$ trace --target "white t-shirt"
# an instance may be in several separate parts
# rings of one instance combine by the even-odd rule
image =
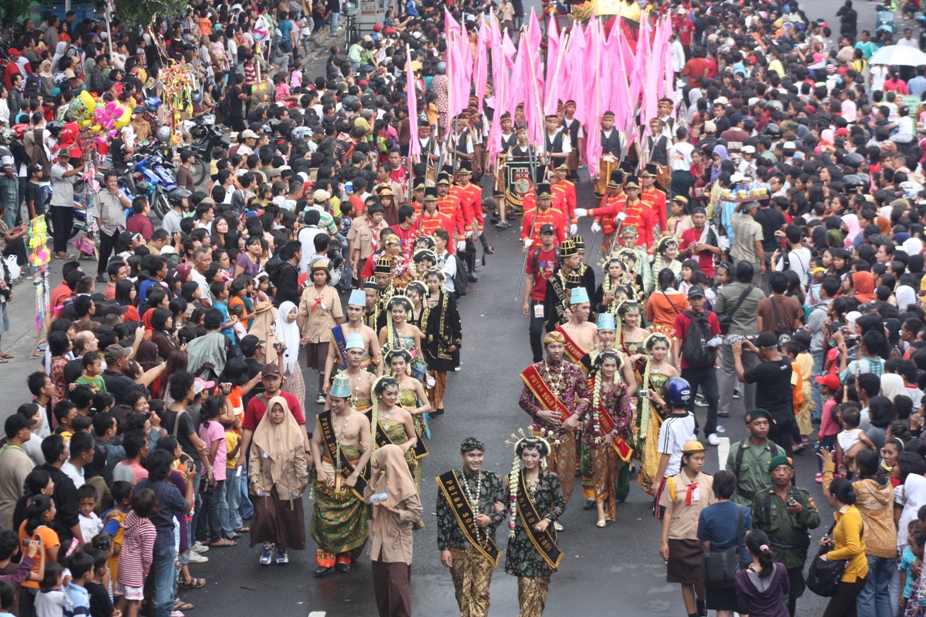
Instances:
[[[658,453],[663,454],[669,454],[670,458],[664,477],[676,475],[680,472],[682,449],[686,442],[694,439],[695,421],[694,416],[689,413],[684,416],[671,416],[664,421],[660,428],[658,439]]]
[[[61,467],[61,471],[74,481],[75,488],[79,488],[85,484],[85,482],[82,470],[78,470],[75,466],[68,461],[65,461]]]
[[[690,142],[680,142],[673,145],[669,151],[669,159],[670,165],[673,171],[689,171],[691,166],[691,154],[695,148]]]
[[[798,274],[802,282],[804,281],[810,264],[811,254],[809,248],[802,247],[798,249],[789,251],[788,255],[789,265],[788,269]],[[776,266],[776,270],[783,270],[783,265],[784,259],[783,257],[778,260]]]
[[[885,82],[888,75],[888,70],[886,66],[877,65],[875,66],[870,66],[869,69],[871,77],[871,91],[883,91],[884,82]]]

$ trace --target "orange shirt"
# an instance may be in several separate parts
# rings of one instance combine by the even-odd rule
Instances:
[[[445,197],[438,199],[438,211],[443,214],[446,214],[453,222],[454,227],[457,231],[457,235],[461,237],[464,235],[464,223],[463,210],[459,198],[451,192]]]
[[[477,224],[477,228],[481,231],[483,226],[483,219],[481,198],[482,194],[482,190],[480,186],[471,183],[467,186],[455,186],[450,189],[451,193],[457,195],[461,204],[463,221],[463,225],[466,231],[470,230],[474,220]]]
[[[447,245],[447,250],[450,254],[454,254],[455,246],[453,241],[454,227],[454,221],[450,216],[439,211],[436,211],[433,216],[429,216],[426,212],[421,215],[421,234],[431,236],[438,229],[444,229],[449,234],[450,238]]]
[[[35,529],[33,535],[39,535],[46,551],[46,561],[51,561],[52,559],[47,550],[60,546],[60,541],[57,533],[49,527],[42,525]],[[25,540],[32,539],[25,531],[28,521],[23,521],[19,529],[19,535],[20,543]],[[35,589],[39,589],[39,583],[35,581],[24,581],[21,586]],[[35,565],[32,572],[37,573],[39,566],[38,554],[35,560]]]

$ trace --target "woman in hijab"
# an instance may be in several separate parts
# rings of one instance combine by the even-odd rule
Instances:
[[[916,304],[917,296],[914,288],[906,284],[902,284],[896,288],[895,293],[897,303],[897,307],[900,312],[903,312],[908,306]]]
[[[296,322],[298,315],[298,309],[294,303],[287,301],[281,304],[277,312],[274,323],[274,332],[281,343],[285,346],[279,363],[283,378],[282,389],[293,394],[300,402],[305,400],[305,386],[298,360],[300,341],[299,327]]]
[[[263,547],[260,564],[269,565],[272,559],[271,551],[276,548],[276,561],[279,565],[288,563],[288,549],[303,550],[306,544],[304,515],[302,496],[308,482],[307,466],[303,430],[297,423],[289,408],[285,398],[278,396],[270,399],[267,405],[268,409],[255,430],[251,447],[248,468],[248,475],[251,497],[254,507],[254,514],[251,527],[251,547],[262,541]]]
[[[268,300],[257,304],[254,309],[255,316],[248,333],[265,342],[259,347],[255,359],[262,364],[273,363],[278,364],[278,355],[274,345],[278,340],[277,335],[274,330],[274,326],[278,312]]]
[[[722,163],[730,159],[727,149],[724,145],[718,144],[714,146],[711,157],[713,161],[711,168],[710,182],[715,182],[722,172]]]
[[[861,231],[858,220],[858,217],[854,214],[846,214],[842,216],[842,224],[846,230],[846,236],[844,241],[843,248],[848,249],[852,248],[855,239]]]
[[[870,272],[862,272],[852,273],[852,279],[854,291],[854,297],[861,303],[865,303],[873,301],[875,297],[874,289],[875,290],[873,277]]]
[[[68,47],[68,43],[64,41],[59,41],[56,46],[54,54],[51,63],[51,69],[52,73],[58,71],[58,64],[61,58],[63,58],[66,52]]]
[[[50,60],[46,59],[40,64],[39,75],[41,82],[40,93],[46,97],[50,98],[55,87],[53,79],[53,75],[51,67],[52,65]]]
[[[376,450],[372,462],[372,480],[368,483],[364,496],[372,504],[371,543],[370,551],[375,598],[380,617],[411,617],[410,575],[413,552],[413,525],[420,519],[423,509],[402,449],[394,444],[388,444]]]
[[[150,341],[143,341],[139,346],[136,354],[135,361],[141,366],[144,371],[148,371],[158,365],[158,348],[156,344]]]

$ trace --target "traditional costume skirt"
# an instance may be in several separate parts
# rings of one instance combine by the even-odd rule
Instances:
[[[640,438],[636,449],[639,453],[641,465],[638,477],[638,482],[648,493],[651,488],[658,485],[660,479],[656,478],[659,462],[661,455],[658,451],[658,435],[663,420],[655,410],[651,408],[646,437]]]
[[[342,484],[339,491],[333,485],[318,483],[314,468],[310,471],[315,495],[315,506],[309,528],[310,533],[320,550],[334,554],[349,553],[354,558],[359,556],[368,538],[368,530],[369,506],[350,489]],[[323,466],[330,477],[335,473],[335,468],[326,461],[322,461]]]
[[[274,485],[265,496],[251,496],[252,502],[255,510],[251,525],[250,540],[250,546],[254,546],[259,543],[274,543],[279,550],[304,550],[306,545],[305,524],[302,498],[286,500],[280,498]]]
[[[540,617],[542,616],[549,589],[550,577],[546,576],[543,577],[518,577],[518,597],[520,610],[517,617]]]
[[[667,583],[677,583],[685,585],[703,585],[701,562],[703,551],[701,544],[697,539],[682,540],[668,539],[669,557],[667,565],[666,579]]]
[[[560,480],[563,494],[565,501],[568,502],[574,490],[576,466],[576,441],[574,432],[570,432],[563,434],[560,438],[560,443],[552,446],[552,452],[549,458],[549,470],[557,474]]]
[[[488,614],[490,603],[489,589],[494,569],[492,562],[486,557],[472,544],[468,543],[465,549],[450,549],[452,560],[451,575],[455,590],[455,595],[461,615],[472,617],[484,617]]]
[[[621,471],[625,466],[624,462],[611,445],[591,449],[592,469],[592,476],[595,502],[604,504],[605,516],[606,520],[612,521],[616,520],[616,501],[626,499],[626,493],[621,496],[620,483]]]

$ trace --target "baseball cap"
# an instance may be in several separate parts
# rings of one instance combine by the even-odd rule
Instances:
[[[113,344],[106,347],[103,354],[105,360],[107,364],[113,364],[126,357],[130,354],[130,350],[117,344]]]
[[[714,121],[706,121],[704,124],[704,131],[707,132],[712,133],[716,132],[717,129],[716,124]]]
[[[546,234],[551,234],[555,233],[555,230],[552,224],[544,224],[541,226],[540,233],[541,235]]]
[[[263,366],[261,373],[263,377],[274,375],[272,376],[280,376],[280,371],[278,365],[271,363],[269,363]]]
[[[257,133],[249,129],[247,129],[241,133],[241,139],[247,139],[252,138],[257,139],[258,137]]]
[[[346,182],[344,186],[345,191],[353,191],[353,183],[351,182]]]
[[[9,48],[7,52],[9,56],[16,55],[21,55],[21,53],[18,49],[14,48]]]
[[[44,168],[41,164],[37,163],[34,163],[30,165],[28,169],[29,173],[43,172]]]
[[[693,285],[688,289],[687,296],[688,298],[701,297],[705,297],[705,291],[701,285]]]
[[[755,340],[753,344],[757,347],[778,347],[778,339],[773,333],[769,332],[761,332]]]
[[[211,390],[215,388],[216,384],[214,381],[208,381],[198,377],[194,378],[194,384],[193,388],[194,392],[194,396],[199,394],[205,390]]]
[[[330,195],[327,190],[319,189],[313,193],[313,200],[316,202],[322,202],[326,201],[330,199]]]
[[[33,419],[27,418],[23,415],[19,413],[14,413],[5,420],[5,432],[8,438],[14,437],[22,429],[34,426],[37,422]]]
[[[838,375],[831,373],[829,374],[821,375],[814,378],[817,383],[827,387],[832,390],[837,390],[841,387],[841,383],[839,379]]]

